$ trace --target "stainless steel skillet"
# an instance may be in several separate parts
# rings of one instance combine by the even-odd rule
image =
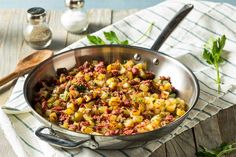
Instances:
[[[188,68],[178,61],[171,57],[159,52],[157,53],[158,50],[169,35],[185,16],[192,10],[193,6],[191,5],[185,5],[168,24],[152,47],[151,50],[144,48],[132,46],[112,45],[92,46],[88,46],[75,49],[56,55],[37,66],[29,75],[26,80],[24,86],[24,94],[26,101],[32,109],[32,112],[36,118],[46,125],[46,127],[41,127],[36,130],[35,134],[41,139],[53,145],[66,148],[85,147],[89,147],[93,149],[118,149],[136,147],[141,145],[150,140],[162,137],[172,131],[181,124],[196,103],[199,95],[199,87],[197,79],[192,72]],[[108,64],[118,60],[122,61],[132,59],[132,58],[138,62],[146,62],[149,70],[153,71],[158,76],[170,76],[173,85],[178,91],[180,97],[185,100],[189,107],[188,111],[184,116],[173,122],[161,128],[149,132],[132,135],[108,136],[84,134],[83,133],[73,132],[62,128],[48,121],[35,111],[33,102],[36,85],[40,80],[44,80],[51,77],[56,77],[56,72],[58,68],[65,68],[69,69],[77,65],[81,65],[86,61],[101,60]]]

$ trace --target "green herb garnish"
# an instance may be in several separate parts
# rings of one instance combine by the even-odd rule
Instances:
[[[121,41],[120,38],[119,40],[115,32],[111,31],[109,32],[104,32],[104,35],[107,40],[110,41],[111,44],[117,44],[128,45],[129,41],[128,43],[128,40]]]
[[[224,143],[222,144],[218,147],[214,149],[211,150],[206,148],[207,147],[200,146],[202,150],[203,151],[200,151],[196,153],[197,157],[220,157],[226,154],[228,154],[236,150],[236,143],[228,144]]]
[[[128,45],[129,43],[129,41],[127,40],[120,40],[117,35],[114,31],[109,31],[111,32],[103,32],[104,36],[105,36],[106,40],[110,42],[109,44],[115,44]],[[91,44],[99,45],[103,45],[107,43],[99,37],[94,35],[87,35],[87,38]],[[136,43],[142,39],[149,34],[150,34],[154,24],[154,23],[153,21],[143,35],[134,42],[130,44],[132,44]]]
[[[91,44],[100,45],[104,45],[105,43],[100,37],[92,35],[87,35],[87,37]]]
[[[216,70],[217,76],[216,82],[218,86],[218,93],[220,93],[220,89],[221,79],[219,71],[219,64],[223,62],[224,60],[221,56],[223,49],[225,45],[226,37],[224,34],[222,37],[217,39],[211,40],[209,40],[207,44],[205,46],[203,53],[203,57],[206,61],[208,64],[213,65]]]
[[[59,95],[59,97],[65,101],[67,101],[69,98],[69,93],[66,89],[64,92],[64,93]]]
[[[128,42],[128,40],[121,41],[117,36],[115,32],[111,31],[109,32],[103,32],[104,36],[105,36],[106,40],[110,41],[110,44],[119,44],[126,45],[130,44]],[[103,45],[106,44],[105,41],[103,41],[100,37],[92,35],[88,35],[87,38],[91,44],[99,45]]]
[[[76,85],[75,87],[77,91],[83,92],[84,91],[87,89],[86,86],[82,85]]]

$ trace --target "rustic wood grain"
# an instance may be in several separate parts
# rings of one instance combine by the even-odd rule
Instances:
[[[164,144],[160,147],[149,156],[151,157],[166,157],[166,144]]]
[[[111,24],[111,16],[112,16],[111,14],[112,10],[110,9],[92,9],[88,12],[90,24],[89,25],[87,33],[94,33],[96,31],[101,29],[110,24]]]
[[[166,143],[166,156],[169,157],[195,157],[195,152],[196,152],[195,148],[194,137],[191,129],[186,131],[182,133],[180,134],[182,135],[177,136],[171,140]]]
[[[212,116],[214,117],[209,118],[206,120],[201,122],[197,125],[194,127],[194,131],[196,142],[198,152],[200,150],[199,145],[201,145],[210,149],[214,148],[218,146],[222,143],[221,134],[219,128],[218,121],[216,116]]]
[[[217,115],[218,119],[218,122],[221,135],[222,141],[225,143],[231,143],[236,142],[236,110],[236,106],[234,106],[227,109],[220,111],[221,112]],[[225,156],[227,157],[235,157],[236,155],[236,151],[233,151],[235,152],[228,155]]]

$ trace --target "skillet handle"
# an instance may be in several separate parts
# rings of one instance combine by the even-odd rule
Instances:
[[[83,147],[88,147],[92,149],[97,149],[98,147],[98,143],[91,139],[85,139],[77,142],[71,141],[73,140],[63,139],[63,138],[56,135],[55,131],[48,127],[46,127],[42,126],[44,127],[40,127],[35,131],[35,135],[41,139],[42,140],[46,142],[55,146],[66,148],[71,148],[69,149],[85,146]],[[47,129],[51,132],[49,133],[43,133],[43,129],[44,130]]]
[[[151,48],[153,50],[154,50],[158,51],[162,45],[168,37],[174,30],[178,25],[188,14],[193,8],[194,6],[191,4],[187,4],[183,6],[171,20],[164,29],[159,36]]]

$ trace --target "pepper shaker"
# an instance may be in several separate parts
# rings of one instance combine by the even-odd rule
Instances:
[[[84,4],[84,0],[65,0],[65,2],[67,9],[62,15],[61,18],[61,22],[65,29],[70,32],[75,33],[79,33],[83,32],[87,29],[88,25],[88,20],[87,13],[83,10]]]
[[[24,38],[27,44],[31,47],[35,49],[42,49],[47,47],[51,44],[52,38],[52,33],[47,23],[46,22],[46,10],[40,7],[34,7],[27,10],[27,24],[23,32]]]

